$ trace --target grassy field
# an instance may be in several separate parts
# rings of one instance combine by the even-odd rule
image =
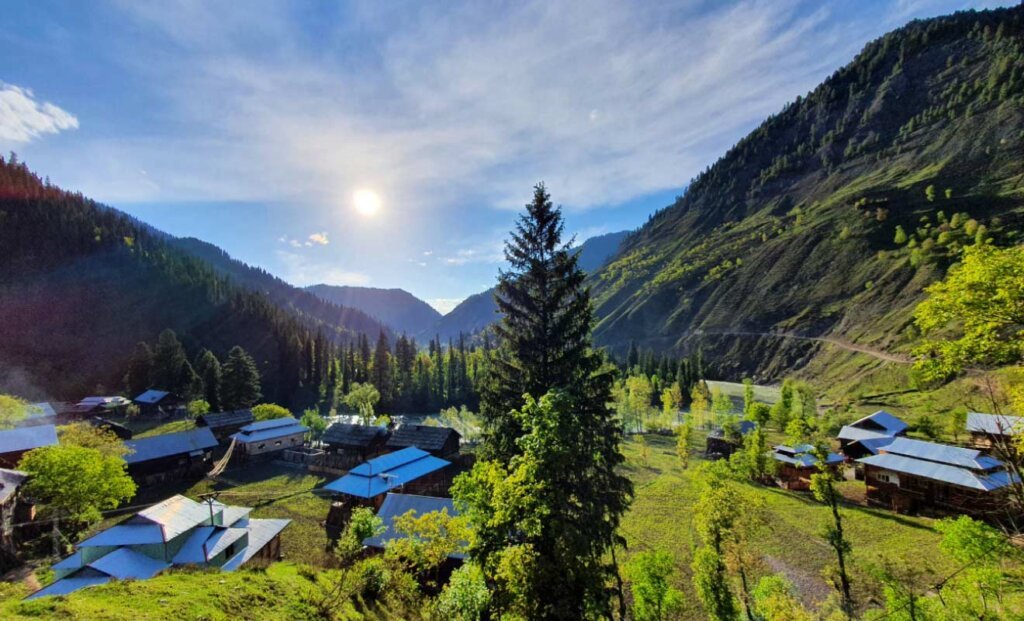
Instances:
[[[699,542],[691,527],[691,508],[699,492],[696,468],[700,460],[691,459],[688,470],[680,469],[673,438],[646,436],[646,464],[641,456],[641,445],[635,436],[627,442],[628,472],[636,487],[636,496],[631,510],[623,522],[622,531],[627,540],[630,555],[647,550],[666,550],[674,554],[680,573],[676,584],[686,592],[689,604],[686,619],[703,619],[691,585],[689,567],[693,552]],[[765,503],[770,522],[757,545],[765,563],[765,570],[786,575],[797,587],[803,601],[811,605],[824,599],[832,592],[823,577],[823,571],[835,558],[822,539],[821,531],[828,519],[827,509],[805,494],[751,485],[750,490]],[[868,575],[869,565],[883,557],[912,559],[936,575],[948,573],[955,566],[938,548],[939,538],[931,519],[900,516],[884,511],[851,506],[843,510],[846,530],[853,546],[853,570],[855,594],[860,603],[877,601],[880,591]],[[851,482],[843,484],[852,487],[863,487],[862,483]]]

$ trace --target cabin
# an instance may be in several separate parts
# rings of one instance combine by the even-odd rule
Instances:
[[[402,425],[393,431],[385,443],[385,447],[390,450],[398,450],[410,447],[415,447],[441,458],[446,459],[458,456],[461,438],[460,434],[452,428],[426,425],[414,424],[410,425]]]
[[[67,594],[91,586],[127,579],[142,580],[150,578],[169,568],[190,566],[230,571],[242,566],[261,566],[280,558],[280,534],[291,521],[287,519],[250,519],[251,508],[225,505],[216,501],[198,502],[181,495],[176,495],[138,513],[134,516],[79,543],[73,554],[52,566],[57,580],[25,599]]]
[[[196,428],[190,430],[141,438],[123,442],[131,452],[125,456],[129,473],[139,486],[151,485],[167,481],[172,481],[201,475],[208,471],[212,460],[212,450],[219,445],[209,428]]]
[[[710,432],[706,439],[706,447],[705,454],[708,459],[717,459],[728,458],[737,450],[742,447],[743,439],[744,436],[756,429],[756,423],[749,421],[739,421],[736,425],[738,437],[727,437],[726,431],[721,427],[717,427]]]
[[[846,458],[856,460],[868,455],[876,455],[882,447],[888,444],[895,438],[905,436],[909,426],[905,422],[888,412],[881,410],[845,426],[841,429],[837,437],[840,444],[840,451]]]
[[[25,416],[14,424],[18,427],[23,427],[45,425],[57,425],[62,423],[58,419],[58,413],[56,407],[49,402],[40,402],[30,404]]]
[[[1004,497],[1012,484],[1019,483],[1018,476],[1009,473],[1002,462],[977,450],[900,437],[895,439],[875,454],[857,460],[864,468],[868,503],[902,512],[923,512],[937,514],[966,514],[980,519],[990,515],[1003,504]]]
[[[971,437],[971,447],[983,449],[1001,448],[1011,446],[1011,441],[1014,436],[1024,431],[1024,418],[1015,416],[998,415],[970,412],[967,417],[966,428]]]
[[[5,570],[18,564],[14,524],[23,521],[31,520],[34,516],[34,508],[30,505],[19,505],[19,489],[28,477],[27,473],[15,470],[5,469],[0,469],[0,570]]]
[[[358,463],[382,453],[389,435],[386,427],[380,426],[342,423],[333,423],[325,432],[321,438],[321,442],[326,446],[329,453],[353,458]]]
[[[0,430],[0,468],[15,468],[25,453],[31,450],[42,447],[56,445],[58,441],[55,425],[50,424],[22,427],[4,430]]]
[[[140,409],[140,413],[149,415],[162,414],[169,414],[184,405],[182,399],[170,392],[160,390],[150,389],[135,397],[133,401]]]
[[[196,426],[209,428],[220,443],[231,439],[232,435],[238,432],[244,427],[254,422],[254,415],[250,409],[242,409],[230,411],[203,414],[196,418]]]
[[[776,480],[781,488],[791,490],[810,490],[811,475],[820,471],[818,458],[813,454],[814,446],[807,444],[798,444],[794,446],[776,445],[773,449],[771,455],[778,464],[776,475]],[[829,451],[825,465],[833,470],[837,469],[845,460],[843,456]]]
[[[387,493],[376,515],[383,521],[384,529],[381,534],[364,539],[362,545],[375,551],[384,551],[392,541],[405,538],[407,535],[398,532],[394,523],[395,518],[411,513],[416,517],[435,512],[444,512],[453,517],[458,516],[454,501],[448,498],[396,493]],[[438,574],[433,576],[435,584],[445,584],[451,573],[463,563],[466,557],[465,549],[469,542],[462,542],[461,548],[451,552],[438,570]]]
[[[74,405],[73,412],[75,415],[80,417],[90,415],[104,415],[123,412],[126,407],[131,405],[131,401],[123,397],[117,396],[91,396],[83,399]]]
[[[237,432],[230,436],[235,444],[235,454],[240,455],[242,459],[259,458],[268,458],[276,456],[286,449],[302,446],[309,428],[303,425],[297,420],[291,417],[284,417],[276,419],[255,422],[244,426]]]
[[[379,508],[386,494],[392,490],[429,495],[447,494],[451,481],[450,466],[451,462],[438,458],[419,448],[411,447],[391,453],[385,454],[365,462],[349,471],[346,475],[325,485],[323,489],[331,491],[337,494],[361,500],[360,504],[368,504]]]

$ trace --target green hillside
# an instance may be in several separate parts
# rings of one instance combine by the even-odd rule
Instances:
[[[999,244],[1020,242],[1024,208],[1024,7],[916,21],[867,45],[859,55],[804,98],[800,98],[761,125],[691,183],[686,193],[625,241],[620,254],[593,278],[599,322],[595,338],[615,351],[623,352],[631,341],[658,350],[691,350],[701,344],[724,377],[753,372],[770,379],[804,366],[827,345],[818,342],[763,335],[773,332],[821,336],[899,353],[913,339],[908,320],[924,286],[940,277],[963,245],[985,238]]]

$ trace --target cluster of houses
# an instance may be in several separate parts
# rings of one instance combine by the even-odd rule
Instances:
[[[903,513],[963,514],[984,518],[1006,505],[1005,496],[1020,479],[1007,465],[991,454],[996,449],[1005,450],[1012,445],[1013,435],[1024,432],[1024,418],[1010,416],[975,413],[968,414],[966,429],[970,436],[970,446],[964,447],[908,438],[909,424],[890,413],[880,410],[842,427],[838,435],[838,452],[827,454],[827,466],[836,470],[845,465],[852,466],[855,478],[865,482],[867,503]],[[819,460],[812,445],[803,444],[794,446],[776,445],[770,454],[777,463],[776,482],[784,489],[809,490],[811,475],[819,470]],[[739,447],[742,437],[754,429],[753,423],[739,425],[737,433],[740,439],[726,437],[720,429],[709,434],[707,448],[710,456],[727,457]]]

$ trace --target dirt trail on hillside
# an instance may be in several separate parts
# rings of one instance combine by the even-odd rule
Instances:
[[[832,337],[822,337],[806,336],[783,332],[722,331],[701,331],[697,334],[710,335],[735,336],[747,336],[792,339],[823,342],[831,344],[846,350],[865,354],[881,360],[901,364],[910,364],[914,361],[908,356],[888,352],[868,346],[858,344]]]

